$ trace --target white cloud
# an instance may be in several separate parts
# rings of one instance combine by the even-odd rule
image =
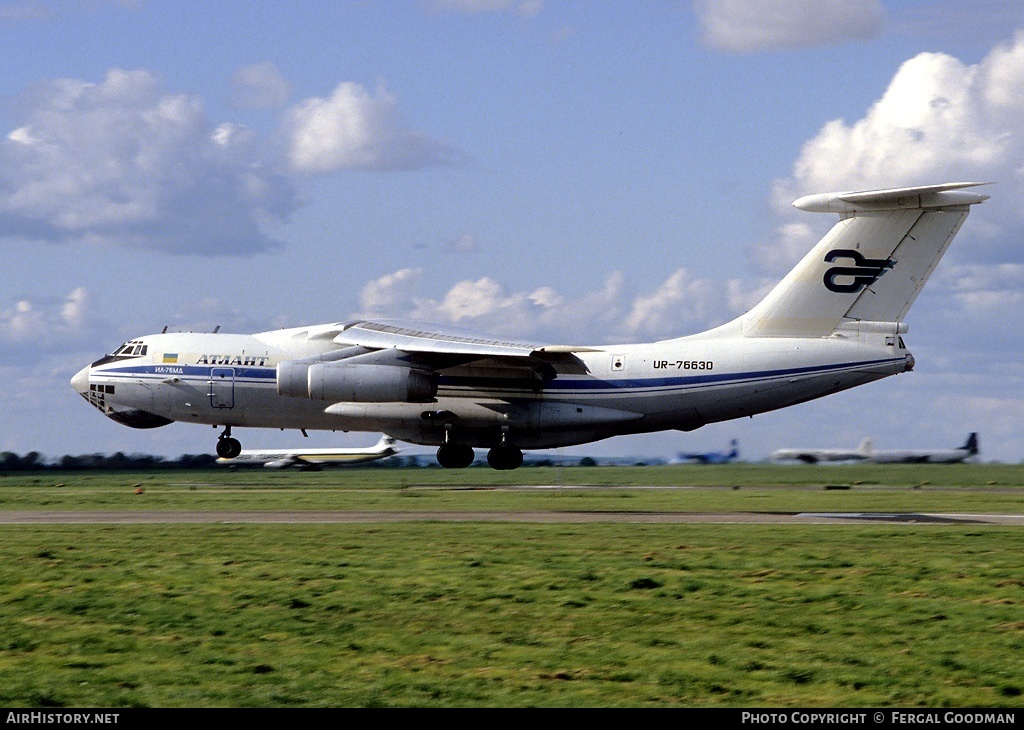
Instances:
[[[1001,196],[1018,192],[1024,175],[1024,93],[1024,32],[1018,32],[1012,43],[994,48],[979,64],[968,65],[951,56],[939,53],[922,53],[903,63],[884,92],[862,119],[849,124],[840,119],[829,121],[802,149],[791,178],[777,183],[777,202],[788,204],[791,195],[837,189],[854,189],[882,185],[919,184],[941,178],[995,180],[1012,188],[987,191]]]
[[[705,42],[718,50],[741,53],[825,45],[869,39],[881,33],[886,20],[886,13],[879,0],[777,0],[767,3],[762,0],[696,0],[695,7],[703,29]]]
[[[253,135],[238,125],[222,125],[212,130],[196,96],[162,93],[154,76],[146,71],[113,70],[99,84],[65,78],[43,83],[23,98],[24,120],[0,142],[0,234],[57,242],[110,244],[202,255],[249,253],[269,249],[276,243],[261,231],[264,221],[285,219],[297,204],[290,184],[259,161]]]
[[[621,272],[610,273],[601,287],[573,298],[546,286],[529,291],[509,291],[503,283],[492,277],[460,281],[438,298],[417,295],[422,270],[403,269],[366,283],[360,297],[361,312],[355,317],[393,317],[446,323],[500,336],[560,342],[592,342],[635,341],[687,335],[717,325],[742,312],[733,308],[748,304],[740,293],[742,286],[735,282],[725,284],[693,277],[683,269],[678,270],[653,291],[630,298]]]
[[[711,320],[712,312],[721,311],[724,297],[718,287],[707,280],[694,278],[685,269],[679,268],[668,279],[653,292],[635,298],[624,323],[625,330],[642,338],[656,338],[689,333],[700,329]]]
[[[291,92],[291,86],[272,62],[262,62],[239,69],[232,77],[233,92],[230,101],[237,107],[249,109],[268,109],[281,107],[287,102]]]
[[[299,204],[291,173],[321,173],[347,169],[402,170],[459,162],[463,157],[451,147],[401,126],[395,97],[382,88],[372,94],[356,83],[341,83],[329,98],[309,98],[284,113],[280,124],[287,159],[277,164],[254,130],[230,121],[214,124],[207,119],[199,97],[164,92],[151,72],[111,69],[99,84],[69,78],[44,82],[23,96],[18,122],[0,138],[0,236],[73,244],[116,245],[178,254],[235,255],[267,251],[280,245],[266,233],[268,225],[286,221]],[[236,82],[249,92],[246,103],[252,106],[280,105],[287,97],[286,83],[269,63],[245,68]],[[471,237],[460,239],[458,246],[475,246]]]
[[[60,314],[61,319],[70,327],[80,329],[85,323],[89,315],[89,298],[87,290],[83,287],[78,287],[69,294],[61,307]]]
[[[369,314],[363,316],[400,316],[403,312],[407,312],[414,306],[414,295],[416,286],[422,273],[422,268],[405,268],[364,284],[360,296],[360,308]]]
[[[460,156],[455,150],[418,132],[402,127],[398,117],[396,96],[381,87],[373,94],[357,83],[346,82],[338,85],[329,98],[313,97],[302,101],[287,112],[284,124],[288,141],[288,161],[294,171],[304,173],[319,173],[353,169],[374,170],[392,170],[413,169],[456,162]]]
[[[809,251],[820,238],[827,226],[822,225],[812,226],[808,220],[781,223],[774,232],[775,242],[762,243],[751,247],[749,251],[752,261],[758,270],[781,278]],[[815,223],[822,224],[823,220],[814,220]],[[835,223],[830,218],[828,223]]]
[[[1017,122],[1005,119],[1001,109],[987,101],[994,90],[985,66],[967,66],[946,54],[924,53],[903,64],[882,96],[861,120],[849,125],[842,120],[829,121],[814,139],[805,144],[794,167],[794,180],[797,188],[821,190],[854,189],[881,184],[888,185],[905,184],[955,173],[962,179],[964,173],[996,172],[1014,146],[1019,163],[1021,140]],[[1019,110],[1024,101],[1020,98],[1014,107]]]
[[[522,294],[506,295],[504,287],[492,277],[484,277],[474,282],[468,281],[459,282],[446,294],[439,307],[440,311],[446,320],[456,323],[466,320],[477,320],[501,310],[521,309],[526,303],[526,297]]]
[[[93,320],[88,291],[81,286],[72,291],[62,300],[38,300],[27,297],[20,298],[6,308],[0,310],[0,341],[18,344],[31,344],[41,347],[49,347],[53,345],[64,345],[68,339],[78,340],[89,334]]]

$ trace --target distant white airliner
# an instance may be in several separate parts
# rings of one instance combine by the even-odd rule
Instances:
[[[878,451],[872,450],[871,461],[878,463],[959,463],[967,460],[979,454],[979,449],[977,433],[971,433],[966,441],[961,447],[952,449],[914,450],[898,450]]]
[[[875,450],[870,437],[864,439],[856,450],[844,449],[782,449],[772,453],[772,459],[778,461],[800,461],[807,463],[846,461],[858,461],[874,463],[957,463],[965,461],[979,453],[977,434],[972,432],[963,446],[955,449],[909,450],[891,450],[881,451]]]
[[[822,462],[828,462],[869,461],[871,457],[872,443],[871,438],[865,438],[857,449],[832,448],[822,449],[795,449],[791,448],[778,450],[773,453],[771,458],[776,461],[799,461],[811,464]]]
[[[284,468],[315,469],[325,465],[350,465],[364,463],[381,459],[397,454],[400,450],[395,447],[396,439],[383,434],[379,441],[372,447],[343,449],[337,448],[319,448],[272,450],[243,450],[233,458],[217,458],[217,464],[245,466],[250,465],[261,465],[268,468]]]
[[[81,370],[71,381],[74,389],[111,419],[135,428],[151,428],[177,421],[223,427],[216,451],[223,458],[237,457],[242,447],[230,430],[240,427],[380,431],[410,443],[437,446],[437,462],[448,468],[472,464],[475,448],[488,448],[488,462],[496,469],[514,469],[522,463],[522,450],[576,445],[617,435],[673,429],[691,431],[704,425],[783,408],[913,369],[914,359],[904,346],[905,315],[971,210],[989,196],[966,190],[982,183],[949,183],[887,190],[809,195],[793,203],[803,211],[839,213],[840,221],[757,306],[735,320],[700,334],[643,344],[577,346],[507,341],[451,328],[412,322],[358,320],[252,334],[164,333],[136,338]]]

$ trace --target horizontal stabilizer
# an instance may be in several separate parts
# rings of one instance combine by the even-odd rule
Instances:
[[[990,196],[973,192],[959,192],[966,188],[989,184],[981,182],[960,182],[943,184],[856,192],[856,191],[808,195],[800,198],[793,203],[794,207],[809,212],[854,213],[861,211],[872,211],[932,208],[975,204],[987,200]]]

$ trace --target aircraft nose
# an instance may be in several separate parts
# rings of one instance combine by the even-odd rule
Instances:
[[[70,382],[74,390],[82,394],[89,392],[89,377],[90,367],[86,366],[76,373],[72,378]]]

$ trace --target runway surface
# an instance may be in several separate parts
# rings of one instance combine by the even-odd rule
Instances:
[[[684,512],[566,512],[544,511],[515,512],[441,511],[162,511],[155,510],[113,511],[40,511],[0,511],[0,524],[151,524],[168,523],[191,524],[281,524],[423,522],[611,523],[699,523],[734,524],[818,524],[978,525],[1024,526],[1024,515],[1012,514],[886,513],[852,513]]]

